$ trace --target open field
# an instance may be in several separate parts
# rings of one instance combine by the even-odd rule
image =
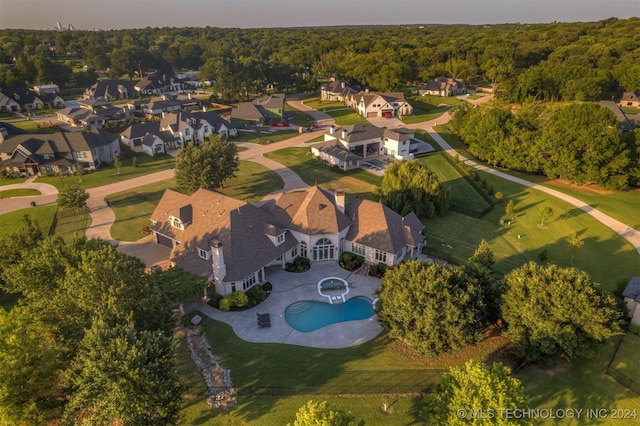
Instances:
[[[437,176],[441,184],[448,188],[451,194],[451,204],[457,206],[477,212],[481,212],[486,208],[490,206],[475,189],[471,185],[443,156],[448,154],[441,152],[418,158],[417,162],[425,166]]]
[[[172,168],[174,164],[174,159],[168,155],[160,155],[153,157],[143,154],[138,154],[138,167],[133,167],[132,163],[132,159],[125,159],[118,175],[117,169],[111,165],[106,165],[93,172],[83,174],[81,177],[75,176],[42,177],[37,179],[36,182],[50,184],[61,190],[66,186],[77,185],[86,189],[121,181],[167,169]]]
[[[37,221],[44,235],[49,235],[58,206],[55,203],[54,205],[40,206],[32,207],[11,212],[0,215],[0,237],[17,231],[22,225],[22,219],[25,214],[30,217],[32,221]]]
[[[606,214],[640,231],[640,216],[638,212],[640,208],[640,188],[622,192],[592,190],[589,186],[582,187],[555,180],[550,180],[544,176],[524,173],[503,169],[498,170],[520,178],[549,187],[576,198],[596,208]],[[460,154],[481,164],[485,162],[474,157],[468,150],[465,144],[456,136],[452,134],[446,126],[438,126],[434,129]]]
[[[327,189],[345,189],[348,199],[357,196],[365,198],[373,199],[371,192],[374,186],[380,185],[382,178],[366,171],[359,169],[347,172],[342,171],[308,155],[310,148],[303,148],[291,147],[265,154],[265,156],[290,168],[300,176],[304,182],[310,185],[318,185]]]

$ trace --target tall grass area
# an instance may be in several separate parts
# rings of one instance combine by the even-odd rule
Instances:
[[[299,175],[303,181],[309,185],[318,185],[323,188],[332,190],[339,189],[344,189],[347,193],[347,198],[358,196],[364,198],[373,199],[371,192],[375,186],[381,185],[382,178],[366,171],[359,169],[345,172],[338,168],[329,166],[329,165],[311,156],[309,148],[290,147],[265,154],[266,157],[275,161],[291,169]]]
[[[425,221],[428,246],[436,249],[439,256],[461,263],[471,256],[481,240],[486,239],[490,244],[496,258],[496,270],[505,273],[531,260],[540,262],[543,250],[546,254],[546,261],[565,267],[576,267],[585,271],[596,281],[601,283],[609,291],[614,291],[620,282],[640,274],[639,255],[632,245],[582,210],[541,192],[485,173],[478,172],[496,190],[504,193],[503,205],[496,205],[493,210],[481,219],[475,219],[453,212]],[[537,210],[544,205],[550,207],[556,212],[544,228],[540,228]],[[573,231],[585,242],[571,261],[572,253],[566,238]],[[514,218],[506,218],[504,206],[509,200],[514,200],[516,213]]]

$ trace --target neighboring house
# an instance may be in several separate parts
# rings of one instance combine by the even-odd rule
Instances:
[[[620,101],[619,104],[621,107],[640,108],[640,91],[631,91],[629,92],[624,92]]]
[[[45,104],[35,91],[19,87],[0,88],[0,93],[5,97],[9,98],[12,102],[6,101],[0,102],[0,105],[4,104],[5,112],[15,112],[36,110],[45,108]]]
[[[252,127],[266,125],[275,120],[279,121],[284,119],[285,94],[272,94],[256,99],[251,102],[244,102],[239,104],[237,108],[232,108],[230,123],[235,127]]]
[[[20,113],[21,107],[19,103],[15,101],[12,97],[8,96],[1,92],[0,93],[0,112],[11,113]]]
[[[33,90],[40,95],[47,94],[52,94],[59,93],[60,91],[59,86],[55,84],[50,84],[48,85],[41,85],[35,86],[34,85]]]
[[[203,82],[199,80],[198,75],[198,71],[185,71],[174,74],[174,77],[178,79],[183,80],[183,87],[186,89],[195,89],[203,87]]]
[[[216,192],[200,189],[190,196],[167,190],[158,204],[151,217],[154,242],[171,248],[171,262],[195,274],[207,277],[215,286],[216,292],[224,296],[266,282],[266,267],[274,265],[283,267],[298,256],[307,257],[313,262],[336,261],[343,251],[353,251],[364,256],[369,263],[383,263],[392,266],[415,256],[424,244],[423,226],[412,212],[404,218],[378,202],[356,199],[346,205],[344,191],[330,192],[315,186],[305,190],[281,194],[260,206],[240,201]]]
[[[618,129],[620,133],[633,131],[635,125],[627,116],[621,109],[619,105],[612,101],[600,101],[599,104],[601,107],[606,108],[613,112],[618,122]]]
[[[101,100],[91,99],[77,100],[78,107],[68,107],[56,112],[58,120],[71,125],[81,127],[87,126],[91,128],[99,128],[108,123],[120,122],[130,118],[128,108],[124,108],[115,107],[109,102]]]
[[[235,136],[238,132],[229,123],[215,112],[200,111],[163,114],[161,121],[134,124],[121,133],[122,142],[136,151],[141,151],[152,155],[181,147],[191,143],[198,144],[214,134],[224,138]],[[162,150],[158,147],[162,143]]]
[[[633,277],[631,279],[622,293],[623,298],[627,308],[629,318],[631,318],[631,324],[635,325],[640,327],[640,277]]]
[[[446,97],[467,94],[467,89],[463,81],[458,79],[442,77],[437,77],[434,81],[423,84],[417,92],[422,96],[429,95],[433,95],[442,97]]]
[[[0,166],[4,166],[9,174],[28,176],[34,175],[45,176],[56,174],[70,174],[75,172],[80,165],[87,169],[95,169],[103,163],[111,163],[119,153],[118,137],[101,129],[93,129],[88,132],[58,132],[51,134],[28,134],[9,137],[0,143]]]
[[[134,85],[134,90],[141,95],[160,95],[167,92],[178,92],[185,88],[184,80],[168,75],[163,75],[159,76],[148,76],[143,78]]]
[[[22,129],[11,124],[10,123],[0,122],[0,142],[12,136],[18,135],[29,134],[26,130]]]
[[[173,95],[168,93],[157,97],[152,97],[146,105],[142,105],[141,109],[144,114],[148,116],[158,116],[164,113],[184,111],[200,108],[201,103],[198,99],[192,98],[191,94],[185,95]]]
[[[336,80],[329,83],[323,84],[320,89],[321,96],[321,100],[324,101],[337,102],[335,101],[343,102],[351,95],[361,92],[361,87],[352,85],[342,80]]]
[[[105,80],[103,81],[99,81],[86,90],[83,95],[83,99],[91,99],[107,101],[120,100],[124,100],[134,96],[135,92],[132,84],[129,82],[121,80]]]
[[[376,117],[383,117],[387,118],[407,116],[413,114],[413,108],[406,100],[402,92],[386,93],[374,93],[361,92],[350,96],[347,100],[347,105],[356,110],[358,114],[365,118]]]

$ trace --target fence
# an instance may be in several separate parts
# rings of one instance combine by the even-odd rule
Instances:
[[[448,370],[434,369],[436,370],[400,370],[376,372],[372,371],[341,372],[338,380],[334,383],[321,386],[300,385],[290,386],[244,386],[236,387],[237,394],[244,396],[287,396],[300,395],[356,397],[369,396],[385,396],[389,395],[402,396],[418,396],[429,392],[439,381],[440,375]]]
[[[460,206],[451,205],[448,209],[477,219],[481,218],[493,209],[494,201],[480,186],[474,179],[472,179],[468,172],[465,170],[452,158],[448,154],[442,153],[442,155],[458,172],[478,193],[488,204],[486,208],[480,211],[473,210]]]
[[[618,354],[620,349],[625,341],[625,337],[629,336],[632,338],[640,338],[635,335],[631,333],[627,333],[623,338],[621,338],[611,359],[606,369],[606,374],[610,376],[622,385],[628,388],[640,396],[640,383],[635,379],[630,377],[623,372],[619,370],[614,367],[614,363]],[[633,362],[638,362],[631,359],[624,359],[624,361]],[[633,358],[636,354],[634,351]],[[625,358],[624,356],[621,358]]]

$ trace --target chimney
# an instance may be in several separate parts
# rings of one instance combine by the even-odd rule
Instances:
[[[342,131],[342,138],[343,140],[347,138],[347,131],[348,130],[344,129]]]
[[[166,113],[164,110],[162,113],[162,117],[163,119],[166,118]]]
[[[345,83],[344,80],[341,84],[342,89],[346,88],[345,87]]]
[[[202,107],[202,111],[205,112],[207,112],[207,108],[206,105],[203,105]]]
[[[335,132],[335,126],[333,125],[331,125],[329,129],[329,133],[332,134],[336,133]]]
[[[214,278],[215,282],[222,282],[222,281],[226,275],[226,267],[224,259],[223,250],[223,246],[221,242],[215,238],[210,241],[212,256],[212,266]]]
[[[345,210],[345,193],[343,189],[337,189],[335,192],[335,202],[337,207],[340,212],[344,214]]]

